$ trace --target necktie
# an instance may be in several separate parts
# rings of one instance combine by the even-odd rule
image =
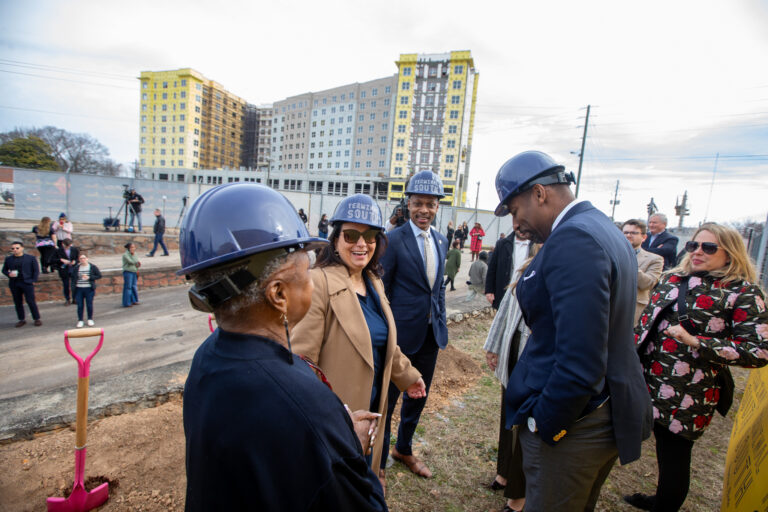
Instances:
[[[430,288],[432,287],[435,281],[436,275],[436,270],[434,258],[432,250],[432,244],[431,240],[430,233],[426,232],[421,232],[421,235],[424,239],[425,263],[427,277]]]

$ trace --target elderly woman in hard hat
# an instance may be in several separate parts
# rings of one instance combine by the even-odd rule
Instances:
[[[321,367],[339,398],[353,409],[363,409],[373,411],[380,415],[386,413],[388,389],[391,382],[414,398],[426,397],[425,384],[420,374],[401,352],[397,344],[396,327],[383,287],[379,259],[386,246],[386,237],[383,232],[380,208],[372,198],[363,194],[356,194],[340,202],[331,220],[333,228],[329,238],[330,244],[321,251],[316,267],[311,272],[314,288],[311,308],[293,332],[294,350],[316,362]],[[363,442],[363,448],[372,449],[368,461],[375,470],[379,468],[383,450],[383,438],[372,431],[368,446]]]
[[[308,311],[314,287],[309,275],[310,251],[325,242],[311,237],[291,204],[277,192],[262,185],[239,183],[212,188],[197,199],[186,216],[180,233],[181,271],[195,282],[189,293],[194,309],[214,313],[218,327],[196,351],[185,386],[183,415],[186,440],[187,493],[185,510],[387,510],[380,485],[364,458],[361,440],[366,440],[374,415],[358,411],[356,424],[337,396],[321,381],[322,372],[292,353],[290,331]]]

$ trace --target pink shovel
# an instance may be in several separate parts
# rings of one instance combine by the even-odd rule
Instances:
[[[75,463],[75,474],[73,490],[68,498],[52,497],[47,498],[47,511],[52,512],[81,512],[90,510],[103,504],[108,498],[108,482],[101,485],[89,492],[84,489],[84,474],[86,455],[86,445],[88,410],[88,396],[90,363],[92,359],[102,346],[104,337],[103,329],[97,328],[86,328],[69,331],[65,331],[65,345],[68,352],[78,362],[78,374],[76,424]],[[90,337],[101,336],[98,345],[84,361],[70,346],[69,337],[76,338]]]

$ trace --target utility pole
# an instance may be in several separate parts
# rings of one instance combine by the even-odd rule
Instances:
[[[475,211],[475,222],[479,222],[478,213],[478,207],[479,195],[480,181],[477,181],[477,190],[476,194]]]
[[[676,202],[675,210],[676,214],[679,218],[678,228],[683,228],[683,221],[684,217],[689,215],[689,210],[687,207],[687,191],[686,189],[681,203]]]
[[[578,197],[579,192],[583,161],[588,124],[591,109],[591,105],[588,104],[583,133],[581,149],[579,155],[579,164],[577,177],[576,182],[575,197],[579,198]]]
[[[617,199],[620,181],[618,180],[617,180],[615,189],[614,198],[610,202],[612,205],[612,209],[611,220],[614,221],[615,209],[616,205],[620,203],[621,202]]]
[[[716,155],[716,157],[712,177],[710,188],[709,195],[705,212],[704,222],[706,222],[711,201],[712,193],[713,190],[719,157],[719,151]]]
[[[134,163],[134,179],[137,179],[141,177],[140,169],[139,168],[139,164],[138,160],[135,160]]]

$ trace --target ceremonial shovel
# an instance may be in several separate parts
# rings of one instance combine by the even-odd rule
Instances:
[[[47,511],[52,512],[84,512],[101,505],[108,499],[108,481],[89,492],[84,489],[84,474],[86,454],[86,445],[88,410],[88,395],[90,364],[91,360],[102,346],[104,337],[103,329],[97,328],[88,328],[65,331],[65,345],[68,352],[78,362],[78,376],[76,422],[75,463],[75,473],[73,490],[68,498],[52,497],[47,498]],[[84,361],[70,346],[69,337],[76,338],[91,337],[100,336],[98,345]]]

